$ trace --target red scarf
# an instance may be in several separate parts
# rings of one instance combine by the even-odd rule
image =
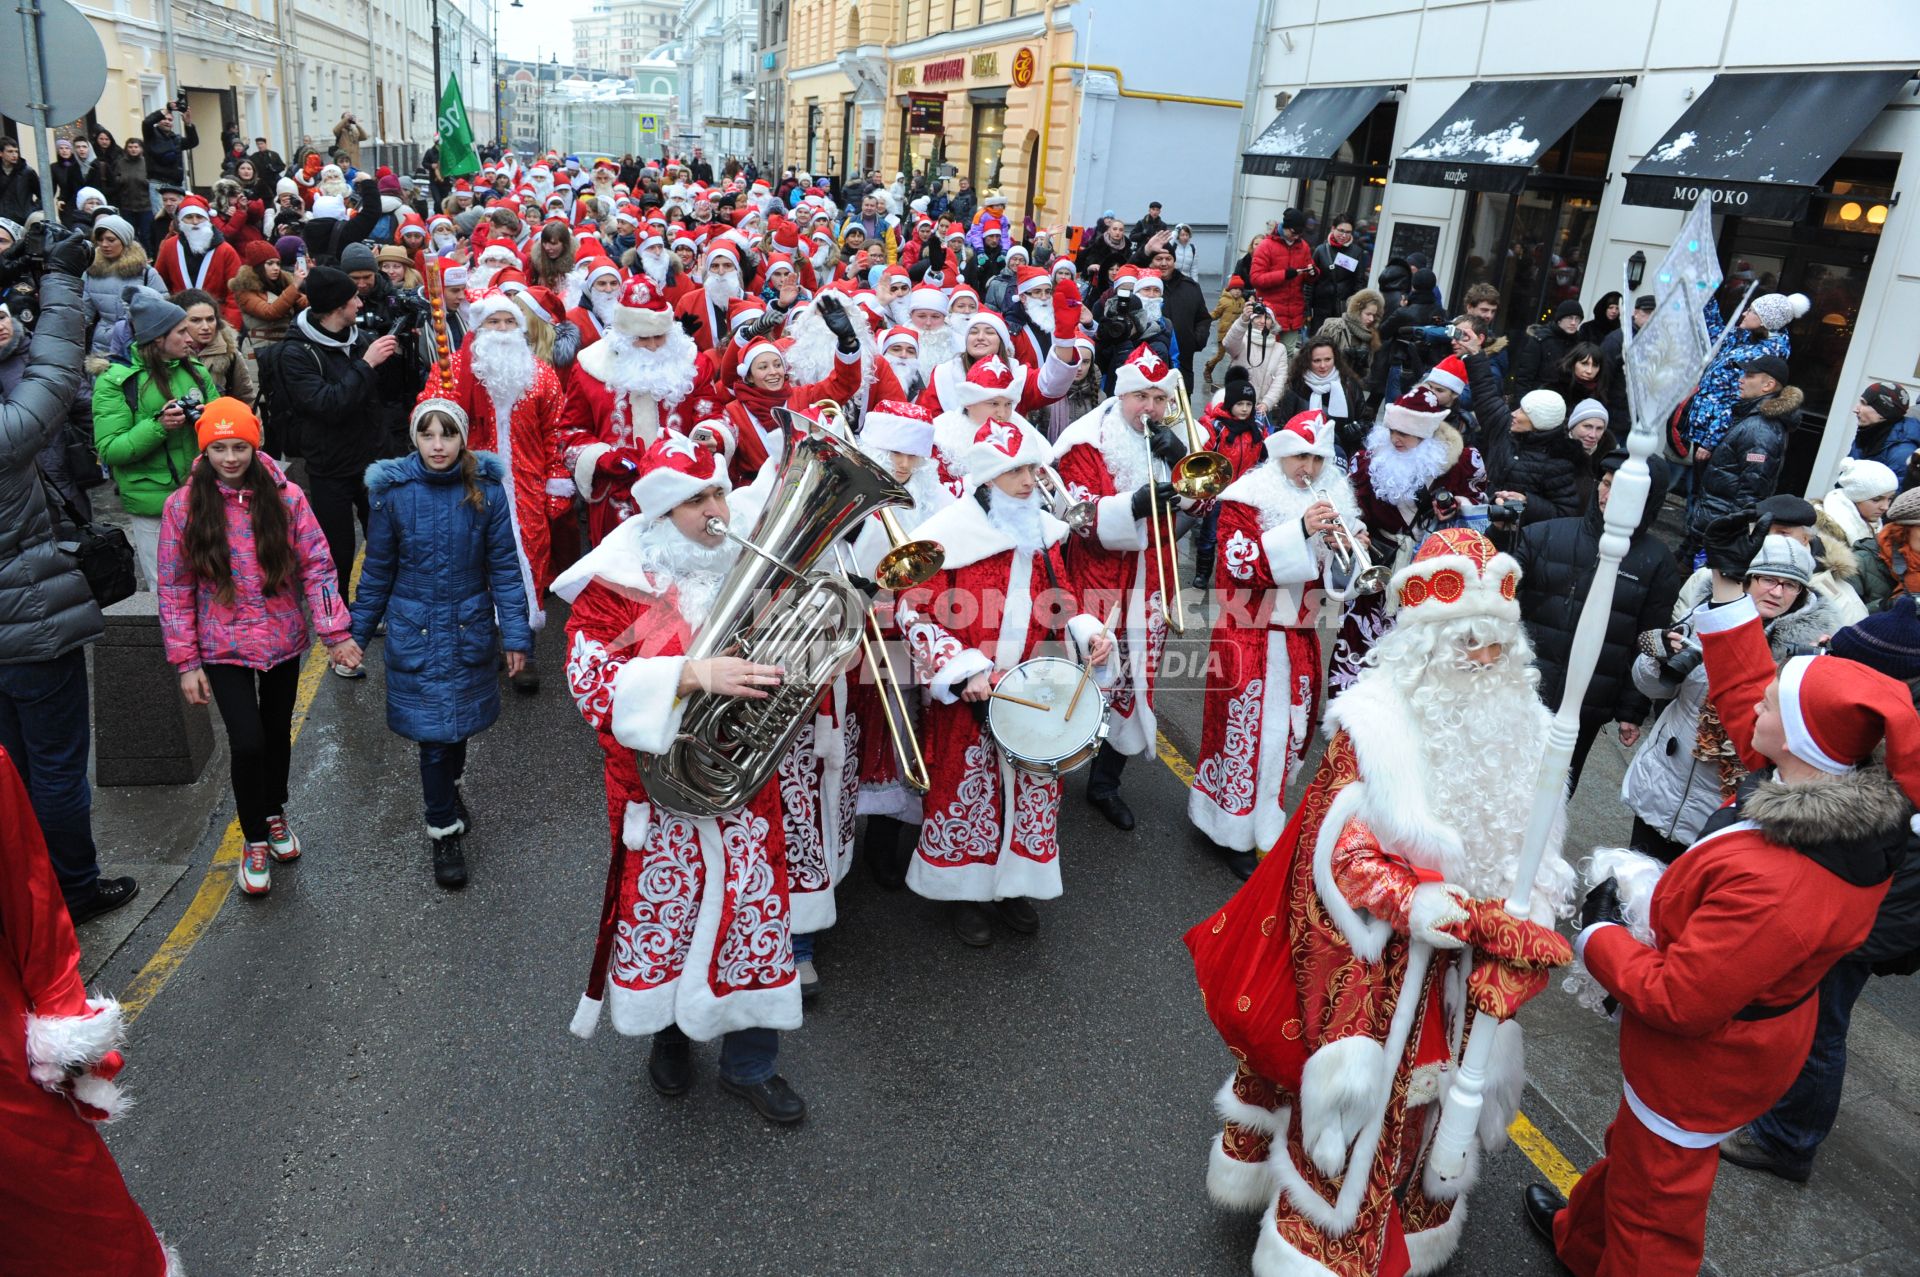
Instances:
[[[733,398],[764,428],[779,429],[780,425],[771,414],[771,408],[786,405],[789,392],[784,388],[777,391],[763,390],[745,379],[738,379],[733,386]]]

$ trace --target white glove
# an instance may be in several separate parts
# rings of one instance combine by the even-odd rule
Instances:
[[[1465,923],[1469,919],[1462,902],[1468,898],[1468,892],[1457,883],[1421,883],[1415,888],[1409,910],[1409,934],[1412,939],[1436,949],[1461,949],[1465,941],[1440,929]]]

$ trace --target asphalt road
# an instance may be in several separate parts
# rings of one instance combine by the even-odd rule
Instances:
[[[134,1029],[128,1077],[142,1104],[110,1137],[134,1192],[198,1277],[349,1274],[1233,1274],[1247,1271],[1256,1221],[1214,1208],[1203,1191],[1210,1099],[1230,1064],[1200,1010],[1180,936],[1237,885],[1189,831],[1180,780],[1156,759],[1134,760],[1123,788],[1141,819],[1130,835],[1099,822],[1071,783],[1063,820],[1065,898],[1042,905],[1040,934],[964,949],[931,903],[876,888],[857,864],[816,958],[825,990],[783,1045],[782,1070],[811,1103],[805,1126],[777,1131],[713,1085],[715,1047],[696,1048],[699,1079],[689,1096],[663,1101],[645,1082],[646,1041],[602,1031],[585,1044],[565,1031],[585,975],[608,840],[596,746],[560,685],[560,616],[540,645],[547,689],[510,702],[470,757],[472,886],[454,895],[432,885],[412,746],[386,732],[377,648],[365,682],[326,679],[296,754],[292,813],[307,850],[262,900],[235,896]],[[1886,1088],[1839,1170],[1805,1190],[1724,1175],[1711,1251],[1724,1273],[1911,1273],[1914,1123],[1912,1071],[1889,1051]],[[1576,1165],[1586,1162],[1619,1092],[1609,1029],[1553,989],[1531,1008],[1529,1116]],[[1545,1274],[1558,1270],[1519,1219],[1517,1188],[1541,1175],[1511,1146],[1487,1165],[1452,1274]],[[1575,810],[1575,827],[1600,842],[1626,823],[1612,797],[1623,754],[1603,740]],[[178,890],[107,967],[100,984],[121,988],[185,906]],[[1165,704],[1169,739],[1190,759],[1199,729],[1199,697],[1174,691]],[[1827,1193],[1872,1226],[1835,1239]],[[1887,1014],[1910,1032],[1920,1018],[1910,1004]],[[211,838],[184,881],[197,882]]]

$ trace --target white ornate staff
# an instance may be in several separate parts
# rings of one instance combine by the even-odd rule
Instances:
[[[1603,644],[1619,568],[1648,502],[1665,496],[1652,493],[1648,460],[1662,445],[1660,427],[1688,394],[1737,325],[1738,310],[1728,318],[1718,341],[1709,345],[1701,314],[1704,299],[1722,282],[1712,238],[1709,201],[1704,195],[1687,217],[1656,278],[1656,311],[1636,335],[1627,308],[1621,314],[1632,427],[1626,443],[1628,457],[1615,474],[1607,503],[1596,570],[1575,630],[1561,702],[1550,728],[1537,779],[1533,804],[1506,909],[1514,917],[1528,917],[1533,886],[1556,817],[1566,799],[1566,780],[1584,697]],[[1428,1154],[1428,1170],[1442,1182],[1459,1181],[1468,1171],[1470,1145],[1478,1128],[1498,1018],[1484,1013],[1476,1016]]]

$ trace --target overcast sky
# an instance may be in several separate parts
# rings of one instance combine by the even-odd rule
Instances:
[[[558,52],[562,63],[571,62],[573,47],[572,18],[588,14],[592,0],[525,0],[522,9],[511,8],[511,0],[495,0],[498,5],[500,53],[502,57],[522,60],[547,59],[553,52]]]

